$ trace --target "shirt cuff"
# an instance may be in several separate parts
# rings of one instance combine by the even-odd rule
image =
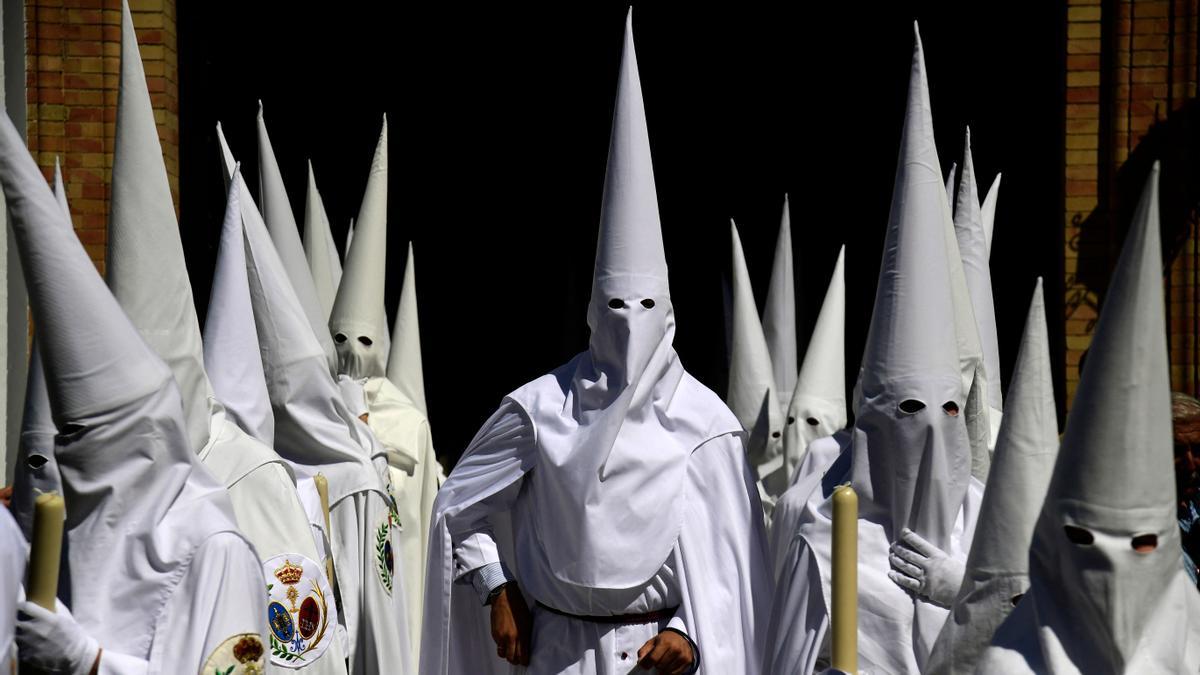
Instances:
[[[691,647],[693,652],[693,661],[692,666],[684,673],[686,675],[698,672],[701,660],[701,655],[698,646],[687,632],[685,623],[678,614],[669,621],[667,626],[663,630],[677,633],[686,639]]]
[[[503,562],[492,562],[484,565],[472,571],[470,575],[472,584],[480,598],[481,604],[486,605],[492,592],[500,586],[513,580],[511,573]]]

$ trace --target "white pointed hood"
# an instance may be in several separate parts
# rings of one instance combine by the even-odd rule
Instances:
[[[182,395],[189,440],[197,452],[206,445],[209,437],[212,393],[204,369],[202,342],[176,216],[143,67],[130,14],[123,13],[120,78],[113,160],[111,201],[107,242],[106,275],[110,289],[142,336],[171,369]]]
[[[327,320],[331,312],[341,276],[341,262],[335,249],[328,219],[321,196],[317,188],[311,160],[308,163],[308,176],[304,220],[303,245],[308,265],[321,306]]]
[[[349,222],[345,239],[343,253],[343,264],[347,258],[353,241],[355,228],[355,219],[352,217]]]
[[[33,502],[40,493],[61,492],[61,481],[54,453],[54,440],[57,430],[52,418],[44,372],[35,333],[33,337],[28,365],[24,405],[14,474],[11,510],[27,540],[32,537]],[[70,213],[59,161],[56,156],[53,192],[65,218],[64,223],[70,226]]]
[[[410,241],[408,248],[408,254],[400,300],[392,335],[392,347],[388,358],[387,377],[419,409],[422,414],[427,416],[416,291],[415,284],[415,267],[413,246]]]
[[[1150,173],[1106,295],[1033,540],[1029,558],[1031,587],[1022,604],[1030,601],[1037,617],[1037,637],[1049,671],[1099,673],[1195,671],[1196,663],[1184,664],[1184,653],[1195,659],[1198,597],[1180,562],[1180,536],[1175,505],[1170,381],[1165,329],[1158,191],[1159,168],[1156,162]],[[1135,547],[1154,538],[1155,547],[1150,552],[1138,552]]]
[[[735,224],[731,220],[731,262],[733,301],[733,321],[731,338],[729,379],[726,402],[749,435],[748,453],[752,465],[759,465],[779,455],[782,447],[783,420],[779,408],[771,356],[759,317],[739,235]]]
[[[763,312],[762,328],[766,340],[774,374],[777,405],[786,408],[795,388],[799,363],[797,353],[795,287],[789,202],[785,193],[780,227],[777,240],[771,276]]]
[[[261,358],[275,422],[275,451],[291,464],[298,477],[311,477],[320,472],[328,478],[330,506],[353,493],[374,490],[386,498],[379,477],[357,438],[358,429],[327,366],[324,353],[312,332],[310,324],[245,182],[239,174],[232,183],[237,188],[246,243],[246,265],[255,324],[258,334]],[[233,172],[232,157],[226,146],[221,149],[227,172]]]
[[[269,447],[274,446],[274,420],[259,351],[259,343],[250,296],[239,192],[231,182],[223,222],[203,338],[205,359],[215,395],[224,407],[227,415],[245,432]],[[240,169],[235,169],[235,178],[240,179]]]
[[[237,532],[226,492],[199,464],[185,430],[179,393],[170,370],[142,339],[94,268],[10,119],[0,115],[0,177],[30,299],[53,419],[63,434],[56,438],[55,449],[67,511],[66,531],[72,612],[82,631],[98,640],[108,651],[147,657],[164,597],[171,592],[201,543],[218,532]]]
[[[809,442],[830,435],[847,426],[845,355],[845,290],[844,267],[845,247],[841,246],[815,326],[807,348],[785,421],[783,442],[789,479],[800,464]]]
[[[1039,277],[1032,297],[1011,383],[1008,410],[1002,424],[961,588],[930,656],[928,673],[974,673],[976,663],[995,631],[1029,587],[1028,550],[1058,452],[1058,430],[1042,284]]]
[[[661,567],[675,545],[682,522],[682,489],[691,452],[708,438],[741,430],[723,404],[684,370],[672,346],[674,323],[645,114],[629,13],[627,19],[610,142],[591,297],[588,311],[589,349],[555,371],[512,392],[509,398],[524,409],[536,430],[537,470],[530,474],[539,486],[531,491],[533,513],[556,513],[554,530],[538,533],[547,565],[561,581],[593,588],[629,588],[646,583]],[[644,489],[652,479],[655,490]]]
[[[947,414],[948,407],[959,413],[965,404],[959,359],[946,232],[949,210],[936,151],[921,42],[914,25],[915,42],[906,116],[878,285],[862,370],[861,394],[853,441],[852,483],[860,496],[862,517],[881,523],[892,541],[905,526],[947,551],[953,526],[966,494],[970,473],[970,454],[962,416]]]
[[[338,355],[338,372],[354,379],[385,376],[387,367],[386,316],[382,311],[386,279],[388,156],[387,121],[385,115],[358,217],[353,245],[349,249],[329,323]]]
[[[957,172],[958,168],[957,163],[952,163],[946,179],[946,190],[948,202],[953,206],[955,203],[955,188],[957,177]]]
[[[257,125],[259,160],[259,179],[261,211],[279,258],[313,332],[326,357],[331,373],[336,371],[337,358],[332,338],[327,327],[326,315],[322,307],[307,261],[296,222],[265,124],[261,101],[256,119]]]
[[[995,214],[997,206],[1001,180],[1001,174],[998,173],[992,183],[981,206],[981,220],[986,242],[987,250],[989,257],[991,252],[994,227]]]
[[[986,404],[995,412],[1003,411],[1001,388],[1000,359],[988,253],[988,246],[978,199],[978,192],[971,151],[970,129],[968,127],[964,143],[964,154],[961,189],[959,190],[954,219],[956,238],[979,337],[983,360],[983,377],[985,381]]]

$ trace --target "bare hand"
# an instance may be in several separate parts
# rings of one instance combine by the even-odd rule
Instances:
[[[656,667],[661,675],[682,675],[693,665],[695,658],[692,647],[687,638],[674,631],[663,631],[643,645],[638,651],[639,665],[642,669],[649,670]]]
[[[530,661],[532,625],[532,617],[517,584],[510,582],[503,587],[491,603],[491,626],[492,636],[497,646],[497,654],[513,665],[527,666]]]

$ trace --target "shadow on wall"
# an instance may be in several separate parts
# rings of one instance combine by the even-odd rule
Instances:
[[[1188,265],[1194,270],[1200,269],[1200,259],[1185,259],[1198,254],[1186,252],[1186,243],[1193,232],[1200,214],[1200,128],[1200,101],[1193,99],[1174,112],[1154,123],[1115,174],[1100,175],[1098,189],[1098,206],[1085,218],[1077,217],[1073,224],[1079,229],[1067,245],[1079,256],[1075,275],[1068,276],[1065,318],[1069,321],[1082,307],[1090,307],[1098,312],[1108,288],[1111,275],[1152,165],[1157,160],[1161,161],[1160,186],[1160,204],[1164,273],[1168,278],[1170,268],[1177,263]],[[1200,307],[1193,292],[1191,316],[1200,316]],[[1085,327],[1089,335],[1095,326],[1094,317]],[[1175,308],[1168,302],[1168,324]],[[1102,149],[1100,160],[1101,167],[1107,163]]]

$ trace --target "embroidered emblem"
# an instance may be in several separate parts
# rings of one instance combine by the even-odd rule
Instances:
[[[268,596],[267,614],[271,663],[287,668],[298,668],[310,664],[321,656],[334,638],[334,630],[337,620],[332,591],[321,565],[304,556],[296,554],[281,554],[264,561],[263,568]]]
[[[265,671],[264,647],[259,634],[243,633],[231,637],[222,642],[209,656],[199,672],[203,675],[262,675]]]
[[[394,561],[390,531],[390,525],[392,517],[390,514],[383,519],[376,532],[376,554],[377,570],[382,584],[389,595],[392,593],[394,568]]]
[[[390,525],[397,529],[401,529],[401,524],[398,511],[398,506],[394,491],[393,483],[389,470],[388,479],[386,486],[387,491]]]

